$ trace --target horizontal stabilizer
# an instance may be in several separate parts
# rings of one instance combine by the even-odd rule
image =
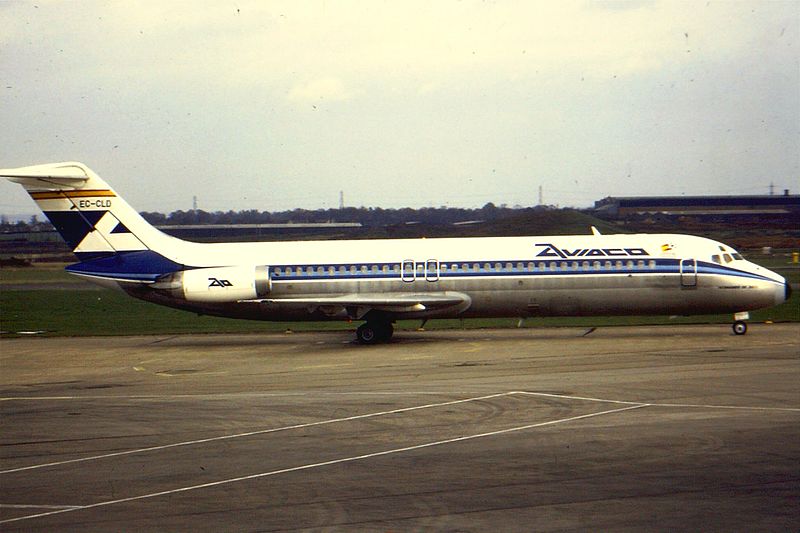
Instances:
[[[65,187],[74,188],[80,187],[91,178],[90,172],[83,164],[72,162],[59,163],[30,166],[11,169],[0,169],[0,177],[4,177],[23,185],[28,189],[59,190]]]

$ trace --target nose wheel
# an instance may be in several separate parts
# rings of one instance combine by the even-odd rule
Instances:
[[[747,330],[747,323],[743,321],[739,320],[734,322],[732,326],[733,333],[736,335],[742,335],[746,334]]]

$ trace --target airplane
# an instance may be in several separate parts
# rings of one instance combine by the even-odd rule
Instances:
[[[152,226],[95,173],[82,163],[65,162],[0,170],[0,175],[22,185],[68,244],[80,262],[67,266],[65,271],[106,287],[113,287],[142,300],[206,315],[272,321],[334,320],[363,321],[356,331],[356,340],[364,345],[388,341],[393,335],[393,323],[399,319],[629,315],[684,315],[734,312],[733,333],[746,334],[748,311],[778,305],[790,298],[790,284],[780,275],[746,260],[730,246],[706,238],[679,234],[602,234],[594,228],[588,235],[554,236],[307,241],[238,243],[195,243],[168,236]]]

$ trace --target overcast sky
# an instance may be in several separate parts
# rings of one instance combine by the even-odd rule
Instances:
[[[100,174],[139,211],[191,209],[193,195],[205,210],[338,207],[340,189],[348,206],[481,206],[487,202],[536,206],[541,185],[545,203],[584,207],[607,195],[706,194],[766,194],[772,181],[777,191],[800,189],[800,8],[797,2],[551,1],[421,2],[276,2],[236,0],[213,2],[87,2],[0,2],[0,168],[78,159]],[[0,182],[0,214],[36,213],[35,206],[17,185]]]

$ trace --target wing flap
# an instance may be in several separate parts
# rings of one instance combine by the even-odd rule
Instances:
[[[456,306],[470,303],[470,299],[466,294],[455,292],[433,292],[429,293],[360,293],[331,296],[326,295],[302,297],[266,298],[251,300],[241,300],[241,302],[250,302],[283,305],[293,305],[318,308],[337,308],[341,309],[356,308],[363,310],[368,309],[399,313],[410,313]],[[364,313],[359,311],[359,315]]]

